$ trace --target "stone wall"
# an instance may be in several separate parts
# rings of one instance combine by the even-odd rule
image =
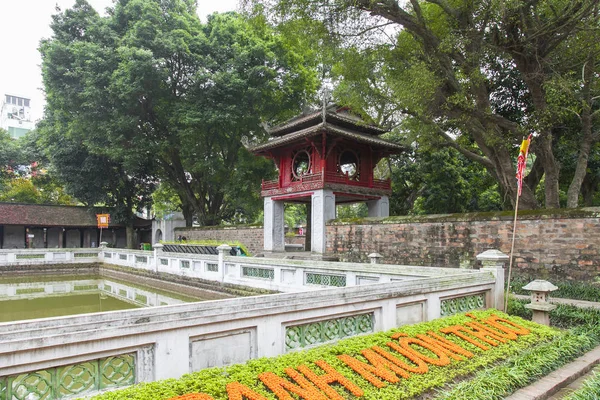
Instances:
[[[506,254],[510,253],[514,212],[500,212],[495,213],[484,213],[376,218],[329,221],[327,228],[327,254],[337,256],[342,261],[369,262],[367,255],[373,252],[383,254],[383,263],[433,266],[474,268],[475,256],[489,249],[499,249]],[[518,220],[515,247],[515,274],[524,278],[573,279],[595,279],[600,276],[600,208],[584,208],[586,209],[521,211]],[[191,239],[237,240],[247,245],[252,254],[261,254],[263,247],[263,227],[245,227],[179,229],[179,233]],[[286,242],[295,242],[296,238],[286,238]]]
[[[384,263],[473,268],[475,256],[488,249],[498,249],[506,254],[510,254],[514,213],[510,212],[406,217],[392,217],[384,219],[368,219],[348,221],[333,221],[328,225],[327,240],[327,252],[338,256],[341,261],[368,262],[368,254],[374,252],[381,253]],[[571,210],[545,210],[521,212],[518,219],[515,246],[514,274],[526,278],[545,278],[557,280],[574,279],[580,280],[595,279],[600,276],[600,207]]]
[[[96,263],[72,264],[60,264],[39,264],[35,265],[31,264],[15,265],[0,265],[0,276],[5,277],[14,277],[25,276],[29,277],[34,276],[50,276],[63,275],[72,276],[79,275],[83,276],[98,275],[100,268],[100,264]]]
[[[264,243],[263,226],[218,226],[216,227],[184,228],[175,228],[175,236],[181,235],[186,237],[189,240],[213,240],[227,242],[237,241],[245,245],[253,256],[264,251]]]

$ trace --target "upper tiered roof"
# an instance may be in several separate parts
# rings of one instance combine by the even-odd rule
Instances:
[[[293,118],[279,125],[266,130],[272,136],[267,142],[254,146],[250,150],[257,154],[266,151],[318,135],[325,131],[341,137],[383,149],[388,149],[392,153],[403,150],[401,145],[379,138],[386,130],[374,125],[366,123],[363,119],[349,112],[346,107],[330,106],[325,111],[321,110],[312,111]]]

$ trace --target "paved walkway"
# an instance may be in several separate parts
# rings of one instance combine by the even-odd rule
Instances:
[[[564,398],[564,397],[581,388],[583,384],[587,379],[592,377],[595,374],[600,376],[600,367],[596,366],[593,370],[582,376],[569,385],[565,387],[560,390],[555,394],[548,398],[548,400],[560,400]],[[598,398],[600,398],[600,393],[598,393]]]

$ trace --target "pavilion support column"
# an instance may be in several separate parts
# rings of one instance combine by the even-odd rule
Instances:
[[[386,196],[382,196],[380,199],[376,200],[367,201],[368,213],[368,217],[383,217],[381,218],[389,217],[389,198]]]
[[[264,197],[264,251],[282,252],[285,251],[284,230],[284,201],[275,201],[270,197]]]
[[[305,242],[305,251],[311,251],[311,247],[312,243],[311,241],[312,235],[311,231],[312,229],[312,207],[311,203],[306,203],[306,221]]]
[[[317,190],[312,194],[311,225],[311,252],[319,254],[325,254],[326,250],[326,222],[332,219],[335,219],[336,211],[335,196],[331,190]]]

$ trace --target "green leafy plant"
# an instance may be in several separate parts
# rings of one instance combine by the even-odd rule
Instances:
[[[568,395],[563,398],[563,400],[594,400],[598,399],[598,395],[600,392],[600,369],[596,369],[592,377],[586,380],[581,388]]]

